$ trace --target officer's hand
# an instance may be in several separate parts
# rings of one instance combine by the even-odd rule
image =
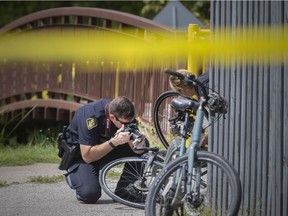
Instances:
[[[124,144],[129,142],[130,140],[130,133],[128,132],[123,132],[124,126],[124,124],[116,133],[114,137],[110,139],[115,146],[116,144],[116,146]]]

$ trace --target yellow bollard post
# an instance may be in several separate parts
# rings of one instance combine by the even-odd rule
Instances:
[[[116,70],[115,79],[115,94],[114,98],[118,97],[119,91],[119,62],[117,62]]]
[[[190,50],[188,53],[188,58],[187,67],[188,71],[192,72],[193,74],[198,75],[197,72],[198,65],[198,61],[197,56],[193,54],[193,50]],[[188,45],[190,49],[193,49],[193,42],[195,42],[195,40],[199,31],[199,26],[196,24],[189,24],[188,29]]]
[[[189,48],[187,64],[187,70],[191,72],[197,76],[199,76],[205,69],[207,59],[204,58],[204,56],[197,55],[193,53],[193,44],[199,43],[201,41],[205,40],[209,40],[210,36],[210,29],[200,29],[198,25],[196,24],[189,24],[188,29],[188,44]],[[201,69],[201,70],[198,69],[202,68]]]

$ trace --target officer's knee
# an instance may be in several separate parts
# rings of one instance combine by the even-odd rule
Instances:
[[[78,191],[76,196],[78,200],[88,204],[93,204],[95,203],[100,199],[101,195],[101,190],[94,190],[90,188],[88,188],[86,189],[79,192],[80,191]]]

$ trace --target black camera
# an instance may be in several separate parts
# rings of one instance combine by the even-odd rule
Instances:
[[[131,135],[130,139],[133,140],[133,144],[137,144],[142,141],[142,136],[139,130],[137,123],[128,123],[130,124],[125,124],[124,126],[124,130],[122,131],[127,132],[129,132]]]

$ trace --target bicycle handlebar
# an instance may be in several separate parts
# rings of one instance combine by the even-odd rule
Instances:
[[[228,105],[227,101],[223,98],[217,93],[213,92],[212,93],[208,95],[208,94],[204,85],[191,73],[186,76],[179,72],[173,70],[167,69],[164,72],[168,74],[176,77],[183,81],[189,85],[195,85],[200,87],[203,93],[206,100],[207,100],[207,104],[210,111],[211,116],[212,116],[216,113],[221,113],[225,114],[227,113]]]
[[[171,69],[166,69],[165,72],[166,73],[170,75],[174,76],[180,79],[180,80],[184,80],[186,76],[176,71],[170,70]]]
[[[187,76],[186,76],[179,72],[173,70],[167,69],[166,68],[165,73],[166,73],[170,75],[174,76],[185,82],[189,85],[198,85],[201,89],[203,93],[205,98],[208,99],[209,97],[205,87],[200,81],[198,81],[196,77],[191,73]]]
[[[137,151],[144,151],[142,150],[147,151],[151,151],[155,152],[159,151],[159,148],[157,147],[139,147],[135,146],[133,149]]]

